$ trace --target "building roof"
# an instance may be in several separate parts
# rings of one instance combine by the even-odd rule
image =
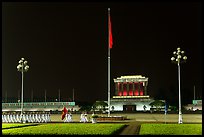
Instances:
[[[146,82],[144,81],[148,82],[148,78],[141,75],[131,75],[127,76],[122,76],[115,79],[114,78],[114,82]]]

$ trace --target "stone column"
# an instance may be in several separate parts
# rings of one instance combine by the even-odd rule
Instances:
[[[127,95],[129,95],[129,82],[127,82],[126,87]]]
[[[134,96],[135,87],[135,83],[133,81],[132,85],[132,89],[133,93]]]
[[[122,91],[123,83],[122,82],[118,82],[118,86],[117,84],[118,88],[118,92],[117,95],[120,96],[122,96]]]
[[[147,93],[147,82],[145,82],[144,87],[144,94],[146,97]]]
[[[135,96],[138,96],[139,95],[138,90],[138,85],[139,87],[138,82],[133,83],[135,84],[134,87]],[[137,93],[138,93],[138,94],[137,95]]]
[[[142,82],[140,83],[141,87],[140,85],[140,90],[142,93],[143,94],[139,94],[143,96],[144,94],[144,82]]]
[[[123,96],[124,87],[122,86],[124,86],[124,82],[122,82],[121,85],[121,90]]]
[[[115,95],[118,95],[119,92],[118,87],[119,82],[116,82],[115,85]]]
[[[133,94],[133,82],[130,82],[129,85],[129,96],[133,96],[134,92]],[[131,94],[130,95],[130,93],[131,93]]]
[[[122,93],[124,97],[124,91],[127,91],[127,83],[123,83],[123,90]]]

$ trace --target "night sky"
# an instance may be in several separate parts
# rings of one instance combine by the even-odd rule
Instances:
[[[17,71],[18,61],[23,57],[27,60],[30,67],[29,71],[25,73],[24,82],[24,98],[31,98],[31,91],[33,91],[34,98],[43,98],[46,90],[47,97],[58,98],[58,90],[60,89],[61,99],[65,99],[72,98],[72,92],[74,87],[75,95],[75,101],[84,101],[89,102],[99,100],[107,100],[108,70],[108,8],[111,8],[111,15],[113,42],[113,47],[111,50],[111,96],[114,96],[114,84],[113,79],[125,75],[142,75],[149,78],[147,90],[150,97],[167,100],[176,103],[178,102],[178,69],[177,64],[174,64],[170,61],[174,51],[179,47],[184,50],[187,57],[187,62],[181,65],[181,94],[183,103],[191,103],[194,96],[194,84],[196,91],[196,99],[201,99],[202,93],[202,57],[201,32],[202,28],[201,15],[202,3],[194,2],[150,2],[135,2],[95,3],[88,2],[84,3],[63,2],[55,3],[51,2],[47,3],[19,2],[4,2],[2,5],[2,96],[4,99],[7,93],[7,98],[17,98],[21,89],[21,73]]]

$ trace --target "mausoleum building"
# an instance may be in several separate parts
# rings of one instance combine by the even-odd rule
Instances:
[[[131,75],[129,76],[122,76],[114,79],[115,87],[115,89],[114,94],[110,100],[110,109],[113,111],[139,111],[150,110],[151,106],[149,104],[154,101],[148,94],[148,87],[147,89],[148,83],[148,77],[147,77],[140,75]]]

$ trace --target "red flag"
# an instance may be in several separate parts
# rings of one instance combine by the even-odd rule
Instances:
[[[110,14],[109,16],[108,20],[109,19],[108,23],[109,29],[109,48],[111,49],[113,44],[112,33],[111,23]]]
[[[67,107],[64,107],[62,115],[62,121],[64,119],[67,112],[68,112],[66,108]]]

